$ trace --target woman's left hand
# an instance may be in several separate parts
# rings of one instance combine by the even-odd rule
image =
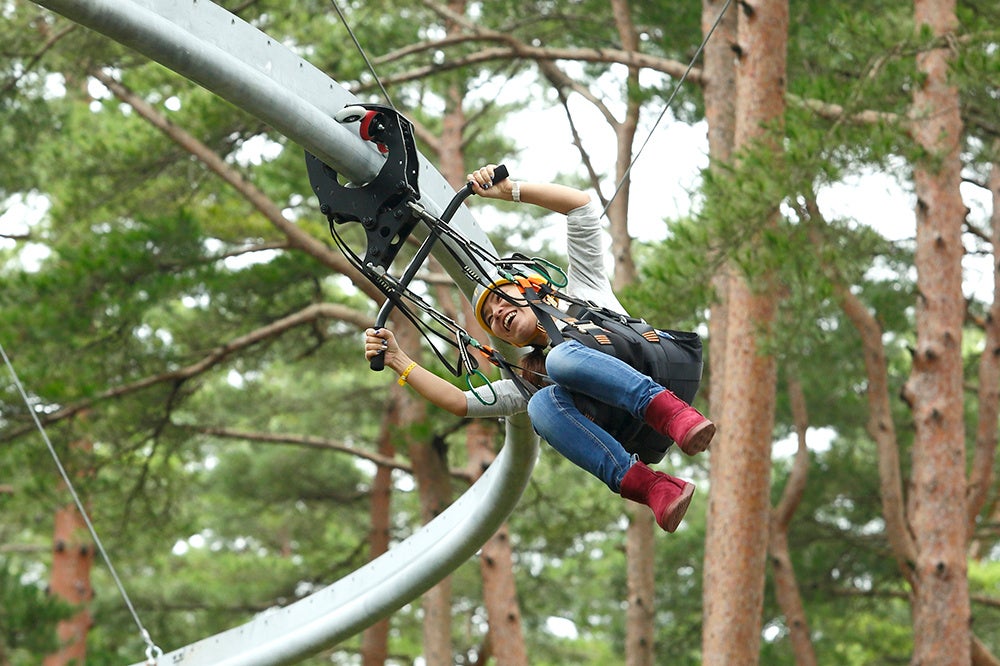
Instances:
[[[472,184],[473,192],[481,197],[511,201],[512,199],[512,180],[508,178],[498,183],[494,183],[495,170],[497,165],[489,164],[478,169],[467,175],[468,182]]]

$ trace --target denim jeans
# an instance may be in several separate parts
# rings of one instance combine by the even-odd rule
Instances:
[[[535,431],[563,456],[601,480],[616,494],[620,491],[621,479],[637,458],[628,452],[615,437],[586,416],[576,407],[571,392],[581,393],[603,403],[626,411],[637,419],[642,420],[650,400],[664,390],[662,386],[616,357],[588,347],[575,340],[568,340],[552,348],[546,359],[546,372],[553,384],[541,389],[533,395],[528,404],[528,413]]]

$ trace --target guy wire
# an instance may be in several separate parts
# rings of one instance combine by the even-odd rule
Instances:
[[[340,8],[336,0],[330,0],[332,5],[336,11],[354,43],[358,51],[364,60],[369,70],[382,92],[388,106],[395,109],[395,107],[380,78],[374,67],[360,43],[355,34],[345,15]]]
[[[721,21],[733,0],[727,0],[714,22],[710,30],[705,36],[687,66],[682,76],[678,81],[664,105],[656,121],[637,151],[608,201],[601,216],[605,215],[626,181],[629,177],[632,169],[649,142],[653,134],[671,106],[681,87],[685,82],[699,57]]]
[[[2,344],[0,344],[0,354],[13,379],[15,385],[48,449],[61,477],[86,525],[87,529],[110,573],[142,637],[148,648],[147,654],[160,652],[159,648],[153,643],[120,579],[88,514],[74,487],[72,482],[55,449],[32,406],[29,398]]]

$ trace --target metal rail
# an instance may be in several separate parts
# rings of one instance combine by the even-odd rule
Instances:
[[[379,172],[384,158],[368,143],[332,119],[337,110],[360,101],[346,89],[275,40],[219,6],[205,0],[35,0],[38,4],[127,46],[195,82],[265,122],[354,182],[366,183]],[[470,557],[487,541],[515,507],[530,477],[537,454],[537,439],[524,415],[508,420],[504,447],[485,475],[439,516],[389,552],[346,577],[293,604],[263,613],[245,624],[183,647],[170,649],[156,663],[189,666],[263,666],[291,664],[347,638],[388,615],[432,587]],[[431,214],[440,214],[455,192],[424,156],[420,156],[420,202]],[[492,244],[464,206],[451,219],[462,235],[491,250]],[[434,254],[468,297],[474,288],[451,253],[439,245]],[[461,257],[463,249],[451,246]]]

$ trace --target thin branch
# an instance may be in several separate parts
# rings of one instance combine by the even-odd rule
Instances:
[[[180,384],[200,375],[220,364],[234,354],[318,319],[333,319],[350,323],[362,330],[370,324],[370,315],[342,305],[327,303],[317,303],[308,306],[297,312],[252,331],[215,348],[200,360],[180,368],[147,377],[109,389],[95,396],[61,408],[54,412],[40,417],[43,424],[47,425],[67,419],[101,402],[126,396],[154,386],[166,384]],[[15,439],[33,428],[34,424],[26,424],[18,428],[11,428],[1,437],[0,441],[9,441]]]
[[[888,363],[882,338],[882,328],[877,319],[843,281],[842,277],[831,267],[828,275],[841,308],[859,334],[868,384],[868,414],[867,431],[877,445],[883,517],[886,523],[886,534],[899,567],[904,577],[912,586],[915,582],[914,564],[916,560],[916,546],[907,522],[898,440],[892,415],[888,381]],[[805,202],[801,215],[806,219],[815,220],[818,226],[827,226],[814,196]]]
[[[143,118],[200,161],[210,170],[235,189],[255,207],[277,229],[286,237],[289,245],[305,252],[330,268],[349,277],[357,287],[376,301],[381,300],[381,294],[376,287],[348,262],[345,257],[312,236],[284,217],[280,209],[268,196],[247,180],[211,149],[172,122],[147,102],[101,70],[93,70],[90,74],[102,83],[117,97],[130,106]]]
[[[377,465],[406,472],[412,474],[412,466],[400,460],[348,445],[341,442],[313,436],[272,433],[253,431],[243,431],[223,427],[190,425],[177,425],[177,427],[215,437],[230,439],[238,439],[253,442],[293,445],[308,448],[337,451],[367,460]]]
[[[779,605],[784,614],[797,664],[804,666],[816,664],[816,657],[810,634],[808,621],[791,558],[788,543],[789,527],[806,489],[809,469],[809,456],[806,437],[809,421],[806,399],[796,369],[793,364],[786,371],[788,391],[798,444],[791,471],[779,502],[771,511],[769,529],[768,550],[774,575],[774,586]]]
[[[0,96],[4,96],[10,92],[26,74],[30,73],[47,52],[53,48],[61,39],[81,26],[75,23],[69,23],[67,26],[49,37],[43,45],[24,65],[20,74],[10,79],[0,91]],[[46,28],[45,33],[49,32]]]
[[[179,425],[179,427],[207,435],[221,438],[238,439],[254,442],[291,445],[309,448],[342,452],[366,460],[380,466],[413,474],[413,466],[401,460],[347,445],[341,442],[313,436],[236,430],[223,427],[205,426],[187,426]],[[454,468],[448,472],[454,478],[471,483],[473,480],[468,469]]]

